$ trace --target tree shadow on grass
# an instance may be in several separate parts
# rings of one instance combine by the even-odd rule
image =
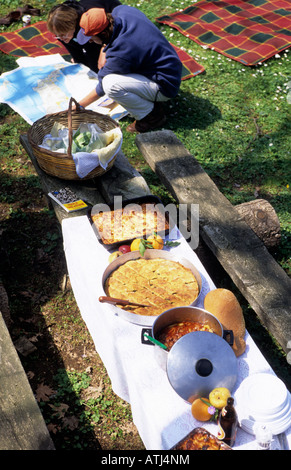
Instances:
[[[54,323],[61,319],[69,303],[69,297],[60,287],[66,271],[66,264],[60,227],[53,213],[43,211],[40,198],[41,191],[35,187],[35,176],[20,179],[7,172],[2,172],[0,179],[1,190],[0,209],[1,230],[0,243],[0,277],[7,293],[11,320],[9,327],[9,333],[16,347],[24,369],[28,376],[31,387],[37,399],[45,421],[50,426],[51,436],[56,449],[83,449],[100,450],[101,446],[85,413],[85,408],[67,376],[66,368],[59,348],[50,332]],[[62,397],[62,408],[57,402],[61,383],[66,385],[66,395]],[[77,307],[72,313],[73,303],[69,315],[78,315]],[[9,204],[9,216],[7,216],[7,204]],[[60,382],[60,370],[63,371]],[[35,191],[35,198],[30,190]],[[83,352],[84,346],[82,342],[81,347]]]
[[[170,130],[177,131],[181,129],[205,129],[216,121],[222,118],[220,109],[208,100],[187,92],[181,92],[178,98],[172,101],[166,102],[166,111],[169,118],[168,123]]]

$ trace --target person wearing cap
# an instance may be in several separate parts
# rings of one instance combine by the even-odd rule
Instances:
[[[80,30],[77,36],[77,40],[81,45],[91,41],[105,45],[104,52],[106,56],[105,65],[98,71],[98,83],[95,89],[78,102],[81,106],[86,107],[105,94],[114,101],[124,107],[134,119],[134,122],[127,127],[128,132],[146,132],[165,125],[166,117],[161,103],[177,96],[181,82],[182,64],[176,52],[157,27],[138,9],[125,5],[119,5],[109,15],[104,9],[96,8],[89,10],[82,15],[80,21]]]
[[[88,10],[95,7],[104,8],[106,12],[111,12],[116,6],[121,5],[120,0],[82,0],[78,1],[74,0],[66,0],[66,1],[51,8],[47,20],[47,24],[49,31],[53,33],[66,48],[70,54],[74,63],[80,63],[85,65],[94,72],[97,73],[104,63],[104,57],[102,53],[102,45],[92,42],[88,42],[83,45],[79,44],[76,39],[77,34],[80,28],[79,23],[82,14]]]

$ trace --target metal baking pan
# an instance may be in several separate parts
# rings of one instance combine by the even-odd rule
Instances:
[[[111,243],[106,243],[99,231],[97,226],[93,221],[92,216],[102,211],[110,211],[114,212],[114,210],[122,208],[126,206],[135,205],[140,205],[145,203],[150,204],[158,205],[157,209],[161,211],[165,218],[165,222],[169,225],[170,223],[168,214],[161,200],[157,196],[151,195],[144,196],[127,200],[122,199],[121,203],[114,204],[97,204],[90,209],[87,214],[90,222],[92,226],[94,232],[100,243],[108,249],[108,250],[116,248],[123,244],[129,244],[136,238],[141,238],[141,236],[133,236],[132,238],[128,239],[121,240],[117,242]],[[160,236],[165,236],[169,233],[169,229],[166,229],[162,232],[157,232]],[[154,232],[154,228],[153,227],[152,233],[148,233],[148,236]]]
[[[196,267],[185,258],[180,257],[164,250],[152,249],[146,249],[143,257],[138,251],[134,251],[121,255],[108,265],[103,274],[102,281],[102,285],[105,295],[107,295],[105,288],[106,281],[112,272],[125,263],[130,260],[135,260],[142,257],[148,259],[160,258],[178,262],[192,271],[197,281],[199,289],[199,293],[196,299],[191,305],[193,306],[197,304],[200,298],[202,291],[202,279],[200,274]],[[118,316],[132,323],[144,326],[152,326],[157,316],[152,316],[136,314],[113,305],[109,305],[109,308]]]
[[[191,431],[183,438],[170,449],[171,451],[192,450],[232,450],[232,448],[222,441],[218,440],[218,438],[204,428],[202,427],[197,427]],[[196,436],[199,437],[196,442]]]

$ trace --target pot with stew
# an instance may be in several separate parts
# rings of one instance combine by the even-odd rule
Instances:
[[[197,307],[186,306],[169,309],[158,316],[154,322],[151,330],[147,329],[142,329],[142,343],[154,344],[155,358],[162,369],[166,371],[169,382],[178,395],[190,404],[197,396],[207,396],[213,388],[223,386],[231,390],[236,382],[237,376],[237,359],[232,348],[233,340],[232,330],[224,330],[218,319],[208,311]]]
[[[201,308],[188,306],[183,307],[178,307],[170,309],[164,312],[157,317],[153,324],[152,329],[142,329],[142,342],[145,344],[154,344],[146,338],[145,333],[147,333],[154,339],[166,346],[166,350],[155,344],[155,357],[159,365],[166,371],[168,353],[176,342],[185,335],[197,331],[203,331],[215,334],[225,339],[232,345],[233,341],[232,331],[228,330],[224,330],[221,324],[217,318],[209,312]]]

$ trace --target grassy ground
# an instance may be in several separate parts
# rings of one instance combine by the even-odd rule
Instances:
[[[29,125],[6,105],[0,105],[0,148],[1,182],[0,205],[1,237],[0,241],[1,259],[0,277],[9,295],[12,324],[10,330],[15,343],[22,336],[35,347],[30,354],[20,356],[57,448],[73,448],[136,449],[144,447],[131,420],[130,407],[112,393],[109,379],[79,313],[66,273],[60,228],[53,213],[49,210],[35,171],[19,142],[19,136],[28,130]],[[291,148],[290,105],[287,101],[287,85],[291,78],[289,50],[255,67],[245,67],[209,49],[204,49],[168,27],[159,26],[171,42],[183,48],[205,67],[205,73],[183,82],[178,97],[167,105],[168,122],[167,127],[172,130],[213,179],[223,193],[234,205],[257,198],[265,198],[273,205],[279,217],[282,233],[282,241],[274,256],[287,273],[291,274],[290,154]],[[242,303],[249,331],[278,374],[287,381],[290,376],[290,368],[283,353],[262,327],[244,300],[240,298]],[[139,153],[132,136],[124,133],[123,151],[129,160],[144,176],[153,192],[167,202],[168,195]],[[161,2],[128,0],[124,2],[139,8],[153,21],[159,15],[183,8],[187,5],[176,0]],[[210,265],[217,285],[233,287],[225,274],[210,258]],[[41,9],[42,17],[33,17],[33,21],[45,19],[48,11],[55,2],[34,0],[33,6]],[[17,66],[15,58],[1,54],[0,74]],[[19,6],[19,1],[1,0],[0,12],[1,17]],[[16,23],[8,27],[0,26],[0,31],[19,29],[22,23]],[[130,121],[126,118],[121,123],[123,131]]]

